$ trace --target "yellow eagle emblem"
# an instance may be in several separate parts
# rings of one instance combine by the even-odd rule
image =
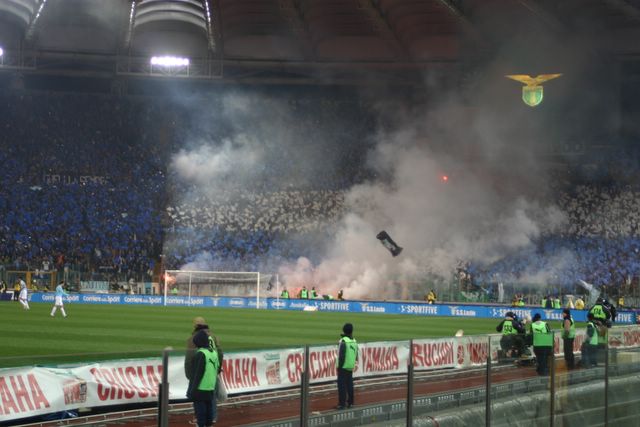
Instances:
[[[521,82],[525,85],[522,90],[522,98],[525,104],[534,107],[540,104],[543,99],[543,88],[542,83],[563,76],[559,73],[557,74],[542,74],[535,77],[520,74],[514,75],[506,75],[507,78]]]

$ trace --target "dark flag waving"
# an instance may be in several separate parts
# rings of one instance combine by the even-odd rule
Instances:
[[[386,231],[383,230],[376,235],[376,238],[381,241],[381,242],[391,253],[395,257],[402,252],[403,248],[398,246],[389,235]]]

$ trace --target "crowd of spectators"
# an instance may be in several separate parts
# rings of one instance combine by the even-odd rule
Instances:
[[[164,253],[165,268],[176,268],[200,258],[205,251],[218,261],[220,268],[244,270],[261,268],[266,263],[275,270],[278,260],[296,258],[339,217],[344,189],[357,180],[364,145],[346,144],[346,140],[360,140],[368,120],[354,120],[353,105],[330,99],[306,100],[295,96],[281,101],[271,96],[260,97],[260,105],[242,95],[203,100],[115,96],[103,94],[62,93],[15,90],[0,94],[2,134],[0,157],[0,265],[6,270],[70,269],[95,272],[105,268],[142,280],[148,279]],[[202,195],[187,199],[180,197],[199,185],[182,181],[170,167],[172,154],[192,148],[190,141],[233,141],[240,133],[244,139],[257,139],[264,157],[245,174],[252,179],[237,184],[234,173],[219,180],[225,190],[217,190],[214,196]],[[283,122],[291,113],[302,119],[292,127]],[[244,128],[249,121],[256,134],[252,135]],[[326,170],[329,163],[337,169]]]
[[[258,232],[262,231],[290,233],[290,232],[301,233],[320,230],[337,221],[342,216],[344,193],[336,190],[282,190],[260,193],[245,191],[224,191],[216,194],[215,198],[203,197],[175,206],[166,206],[167,215],[173,223],[185,227],[196,227],[204,229],[220,228],[226,231]]]
[[[221,269],[264,271],[276,271],[281,262],[293,260],[302,255],[314,258],[308,248],[317,247],[314,243],[329,235],[343,212],[344,192],[335,190],[282,190],[270,192],[223,191],[214,198],[202,197],[187,203],[166,207],[169,225],[166,232],[168,247],[166,265],[179,267],[199,260],[204,252],[210,255],[211,261],[207,261],[207,265],[214,263]]]
[[[640,277],[640,236],[638,232],[640,217],[638,209],[640,205],[640,189],[626,184],[622,187],[610,184],[604,185],[591,184],[576,186],[569,191],[561,193],[558,199],[559,206],[567,216],[567,226],[562,232],[551,235],[544,235],[536,240],[536,245],[510,255],[489,266],[469,265],[468,269],[478,283],[488,283],[518,281],[524,281],[540,272],[545,272],[548,283],[565,287],[574,286],[580,279],[599,286],[627,286]]]
[[[215,115],[191,114],[198,109],[190,102],[162,103],[155,98],[69,93],[22,91],[0,93],[1,140],[0,163],[0,265],[6,269],[27,270],[68,267],[86,271],[109,267],[131,277],[148,279],[163,256],[164,268],[173,269],[205,260],[207,269],[276,271],[280,263],[305,256],[315,262],[317,254],[309,252],[333,232],[344,211],[345,190],[368,175],[363,154],[370,147],[371,117],[360,104],[341,100],[293,98],[284,100],[264,98],[261,104],[220,100],[210,106]],[[581,279],[600,286],[627,282],[640,276],[640,187],[607,185],[580,185],[561,192],[557,202],[569,220],[564,232],[538,237],[534,246],[512,254],[490,265],[467,264],[466,271],[478,283],[525,280],[532,272],[547,271],[549,282],[566,287]],[[266,134],[261,144],[263,158],[252,170],[251,180],[236,184],[230,174],[223,187],[211,192],[194,192],[195,183],[181,182],[170,167],[172,154],[189,147],[184,143],[195,138],[218,141],[234,138],[249,121],[257,134],[241,133],[250,140]],[[298,119],[294,127],[273,133],[287,124],[278,115],[295,114]],[[257,115],[256,111],[274,110],[273,115]]]
[[[164,189],[164,173],[161,167],[163,160],[157,145],[148,143],[153,136],[144,132],[151,126],[142,126],[152,113],[144,105],[129,100],[125,102],[110,96],[19,91],[3,93],[0,97],[0,116],[2,120],[2,141],[0,155],[0,255],[5,269],[26,270],[68,267],[85,270],[108,266],[120,271],[146,271],[161,246],[162,227],[158,213]]]

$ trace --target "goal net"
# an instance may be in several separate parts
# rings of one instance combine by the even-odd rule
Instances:
[[[180,296],[189,298],[206,296],[217,297],[256,297],[256,307],[260,307],[259,299],[271,296],[273,285],[270,275],[257,272],[224,272],[202,271],[166,270],[164,277],[164,296]]]

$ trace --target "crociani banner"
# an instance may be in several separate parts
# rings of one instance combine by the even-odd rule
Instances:
[[[75,367],[32,367],[0,369],[0,422],[86,407],[94,407],[157,401],[159,384],[163,375],[162,358],[154,358],[121,360],[89,364]],[[246,392],[263,391],[300,386],[304,365],[304,348],[292,348],[267,351],[225,353],[222,376],[228,391],[231,395]],[[413,367],[418,370],[455,369],[484,365],[489,354],[496,361],[500,335],[484,335],[433,339],[413,340]],[[360,343],[358,359],[354,373],[355,378],[406,373],[410,351],[410,341]],[[337,343],[333,345],[309,347],[310,383],[332,382],[336,377]],[[169,395],[171,400],[185,399],[188,384],[184,374],[184,354],[176,354],[169,357],[168,371]],[[640,347],[640,326],[625,326],[609,329],[609,343],[611,347],[623,348]],[[580,329],[574,343],[574,350],[578,352],[584,339],[584,329]],[[556,333],[554,352],[559,356],[563,352],[560,334]]]

